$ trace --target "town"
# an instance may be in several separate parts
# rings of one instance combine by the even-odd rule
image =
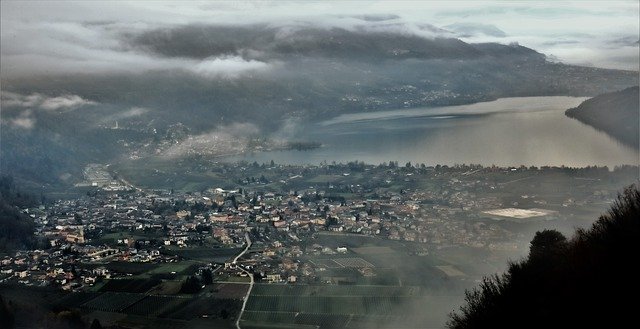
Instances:
[[[140,305],[150,298],[171,300],[171,304],[185,303],[189,294],[218,301],[215,307],[190,309],[189,317],[250,320],[270,308],[262,309],[259,292],[273,284],[305,287],[362,286],[410,287],[426,291],[446,287],[466,288],[501,266],[505,259],[516,259],[528,253],[528,242],[535,231],[547,227],[570,230],[577,226],[588,226],[615,198],[618,191],[634,181],[639,167],[596,168],[512,167],[398,165],[394,162],[375,166],[357,162],[314,166],[239,163],[199,164],[200,170],[225,172],[225,188],[214,186],[198,191],[182,191],[134,186],[122,177],[117,178],[108,166],[97,164],[86,166],[82,185],[84,195],[75,199],[59,200],[21,210],[35,221],[39,248],[4,255],[0,260],[0,281],[6,285],[45,287],[68,293],[69,305],[89,311],[136,313]],[[241,300],[250,299],[245,314],[239,314]],[[171,309],[164,314],[173,319]]]

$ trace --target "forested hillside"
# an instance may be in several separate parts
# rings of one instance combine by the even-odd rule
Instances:
[[[635,86],[620,91],[600,95],[585,101],[577,107],[566,111],[566,115],[576,119],[608,134],[623,143],[638,149],[640,141],[639,133],[640,127],[640,100],[639,86]]]
[[[637,244],[640,238],[640,191],[635,187],[629,187],[618,199],[611,209],[587,230],[578,230],[573,238],[568,240],[560,233],[554,230],[546,230],[537,233],[532,241],[528,259],[511,264],[505,274],[485,278],[478,288],[467,292],[466,303],[458,313],[452,314],[448,328],[619,328],[626,327],[636,319],[636,303],[633,302],[640,292],[640,284],[634,269],[640,256]]]

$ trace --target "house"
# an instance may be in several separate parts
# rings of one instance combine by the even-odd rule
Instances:
[[[281,278],[280,274],[267,274],[266,277],[266,281],[270,283],[272,283],[281,282]]]
[[[275,221],[274,223],[273,221],[273,226],[278,229],[286,229],[288,224],[286,221]]]
[[[93,274],[99,276],[106,276],[109,274],[109,270],[102,266],[94,269],[92,271]]]

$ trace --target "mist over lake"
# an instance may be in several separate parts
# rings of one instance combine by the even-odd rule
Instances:
[[[639,155],[637,151],[620,143],[603,133],[565,116],[564,111],[580,104],[586,98],[554,96],[550,97],[528,97],[504,98],[493,101],[465,105],[352,114],[345,114],[306,127],[295,138],[320,142],[323,147],[307,151],[285,151],[252,153],[227,159],[266,162],[273,160],[280,163],[297,164],[317,164],[323,161],[347,162],[356,160],[375,164],[391,161],[421,163],[432,165],[474,164],[508,166],[562,166],[581,167],[594,165],[611,167],[624,164],[637,164]]]

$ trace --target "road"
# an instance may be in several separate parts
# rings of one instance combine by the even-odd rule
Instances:
[[[249,233],[245,233],[246,246],[244,250],[235,257],[232,263],[235,264],[236,264],[237,260],[243,256],[248,250],[251,246],[252,242],[249,237]]]
[[[240,320],[245,310],[248,299],[252,290],[254,284],[254,280],[253,275],[243,268],[239,266],[237,267],[249,276],[250,280],[249,287],[243,301],[242,307],[239,313],[236,323],[236,328],[241,329],[240,324]],[[236,264],[238,259],[242,257],[249,249],[251,246],[252,242],[250,238],[248,233],[245,233],[246,246],[244,250],[233,259],[233,264]]]

